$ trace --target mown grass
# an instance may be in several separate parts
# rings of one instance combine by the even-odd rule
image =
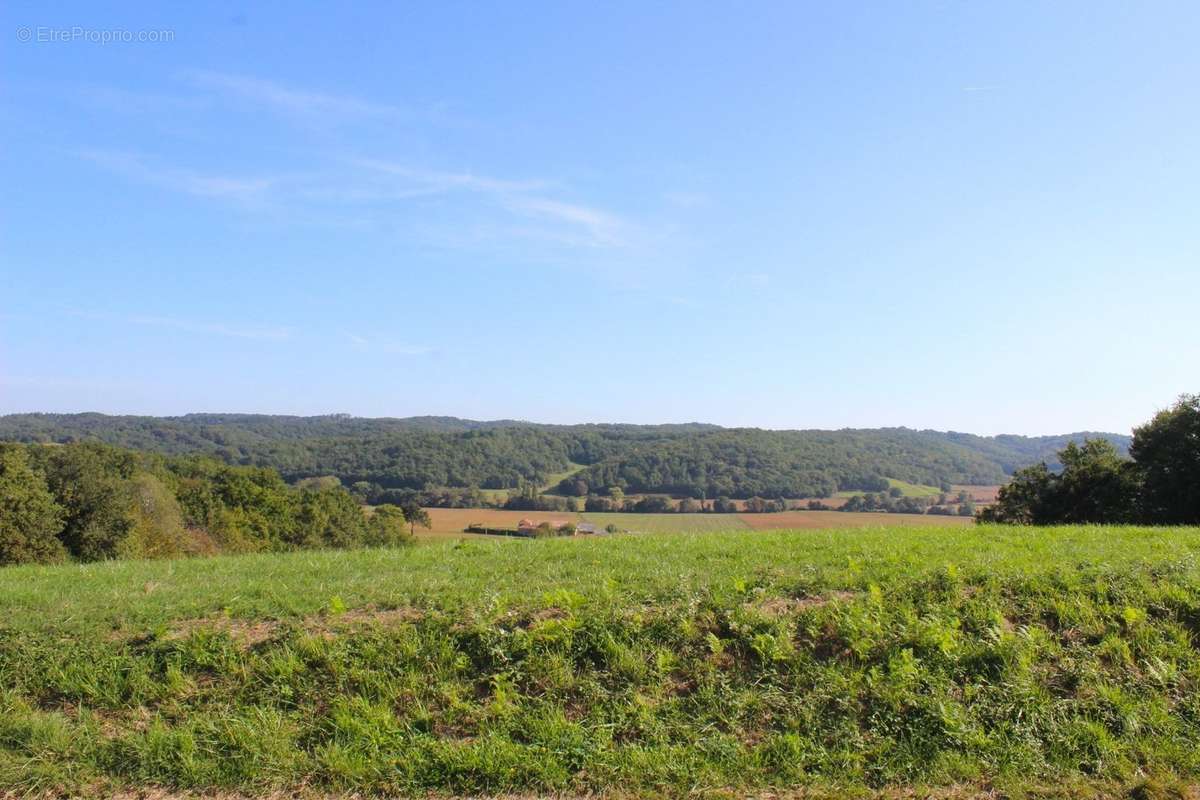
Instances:
[[[585,512],[580,516],[584,520],[605,527],[610,524],[622,531],[645,533],[681,533],[712,531],[729,531],[743,529],[749,527],[739,515],[729,514],[689,513],[685,514],[657,513],[619,513]]]
[[[514,542],[469,541],[390,551],[328,552],[1,570],[0,579],[0,790],[96,795],[126,788],[352,791],[374,794],[549,792],[675,795],[804,787],[830,792],[906,786],[1071,787],[1101,785],[1170,793],[1200,776],[1200,602],[1199,529],[977,527],[705,533]]]
[[[938,497],[942,492],[938,487],[927,485],[915,484],[892,478],[887,478],[890,488],[899,488],[904,496],[913,497]]]
[[[586,469],[587,465],[573,462],[569,462],[567,469],[557,473],[550,474],[541,488],[542,493],[553,494],[557,488],[560,482]]]

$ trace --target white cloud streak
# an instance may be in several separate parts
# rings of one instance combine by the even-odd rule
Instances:
[[[424,345],[398,342],[365,336],[347,331],[342,333],[346,338],[356,349],[364,351],[378,351],[395,355],[412,356],[425,355],[434,352],[434,348]]]
[[[264,200],[268,191],[278,183],[278,178],[250,177],[204,174],[190,170],[156,165],[142,155],[119,152],[89,150],[78,153],[79,157],[111,171],[139,181],[195,196],[232,200],[244,203],[260,202]]]
[[[323,121],[344,122],[373,117],[380,118],[409,116],[408,112],[396,106],[372,102],[350,96],[295,89],[273,81],[254,77],[203,70],[192,70],[183,73],[183,78],[194,87],[240,98],[251,103],[288,114],[317,118]]]
[[[263,174],[234,174],[227,171],[205,171],[167,163],[143,153],[88,150],[78,153],[81,158],[135,181],[194,196],[233,204],[245,212],[269,212],[274,222],[404,230],[414,236],[451,218],[460,232],[459,245],[473,249],[503,240],[537,242],[552,248],[606,249],[628,247],[638,228],[610,211],[562,197],[562,187],[543,178],[507,179],[465,170],[434,169],[395,159],[347,156],[344,149],[318,153],[298,172]],[[181,76],[196,89],[241,100],[295,117],[351,122],[405,115],[405,109],[354,97],[299,89],[261,78],[208,71],[189,71]],[[455,246],[443,237],[435,246]]]
[[[294,329],[284,326],[247,326],[235,323],[200,321],[167,316],[151,315],[123,315],[95,312],[71,311],[73,316],[94,320],[173,329],[189,333],[265,341],[286,341],[293,337]]]

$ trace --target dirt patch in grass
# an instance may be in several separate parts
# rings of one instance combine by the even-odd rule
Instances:
[[[852,600],[857,594],[849,591],[837,591],[822,595],[798,598],[774,598],[756,603],[747,604],[748,608],[754,609],[768,616],[779,617],[795,614],[805,610],[823,606],[836,601],[842,602]]]
[[[171,625],[165,638],[169,640],[185,639],[199,632],[220,633],[227,635],[242,647],[253,647],[275,638],[286,628],[293,627],[292,623],[282,620],[249,620],[215,615],[207,617],[177,621]],[[335,614],[321,614],[303,618],[295,625],[310,635],[331,636],[345,629],[379,626],[385,628],[416,621],[424,617],[424,612],[414,608],[398,608],[382,609],[372,605]]]
[[[417,621],[424,616],[425,612],[411,607],[384,609],[368,606],[362,608],[349,610],[340,614],[306,619],[306,626],[332,628],[350,626],[370,626],[375,625],[386,627]]]
[[[212,616],[204,618],[181,620],[172,624],[164,638],[168,640],[186,639],[201,632],[225,634],[242,646],[252,647],[273,638],[280,627],[280,622],[272,620],[248,620],[219,616]]]

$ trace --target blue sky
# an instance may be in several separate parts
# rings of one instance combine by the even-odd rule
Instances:
[[[0,60],[0,412],[41,410],[168,414],[213,410],[401,416],[424,413],[547,421],[701,421],[778,428],[904,425],[985,433],[1128,429],[1196,385],[1200,369],[1200,102],[1200,5],[1193,3],[643,3],[214,4],[4,4]],[[133,41],[95,41],[109,31],[129,31]]]

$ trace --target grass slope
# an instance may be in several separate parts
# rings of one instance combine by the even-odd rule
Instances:
[[[557,487],[560,482],[586,469],[587,465],[581,464],[574,462],[569,462],[568,468],[560,472],[549,475],[541,489],[542,493],[547,494],[554,494]]]
[[[887,478],[890,488],[899,488],[904,496],[913,497],[936,497],[940,495],[941,491],[938,487],[911,483],[892,478]]]
[[[889,488],[899,488],[903,496],[920,498],[925,497],[937,497],[942,493],[938,487],[912,483],[892,478],[887,478]],[[835,493],[834,497],[848,498],[865,493],[861,490],[844,490]]]
[[[1067,796],[1083,780],[1151,796],[1200,777],[1200,565],[1200,529],[878,528],[831,532],[739,532],[511,542],[472,541],[390,550],[0,569],[0,791],[65,791],[90,796],[131,788],[397,792],[686,794],[808,786],[829,790],[912,785],[1042,787]]]

